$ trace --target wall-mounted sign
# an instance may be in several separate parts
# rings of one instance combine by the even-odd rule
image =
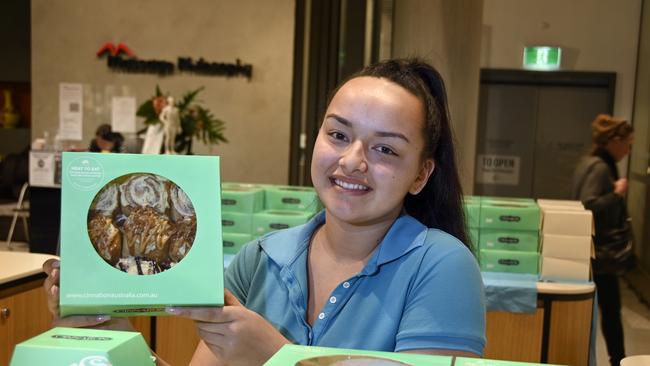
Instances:
[[[238,77],[239,76],[246,77],[249,81],[252,76],[252,64],[244,64],[238,59],[233,63],[214,62],[208,61],[202,58],[195,60],[189,57],[179,57],[176,64],[172,62],[164,60],[144,60],[138,59],[130,49],[121,42],[116,46],[109,42],[103,45],[97,53],[97,57],[101,58],[103,55],[108,54],[107,65],[112,70],[130,73],[150,73],[164,76],[173,74],[177,68],[179,72],[184,72],[212,76]],[[129,56],[125,59],[123,55]]]
[[[523,66],[525,69],[538,70],[556,70],[560,69],[561,61],[561,47],[536,46],[532,46],[530,47],[525,47],[523,55]]]

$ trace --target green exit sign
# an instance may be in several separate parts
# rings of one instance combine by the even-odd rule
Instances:
[[[561,56],[561,47],[534,46],[536,47],[524,47],[523,66],[525,69],[540,70],[557,70],[560,68]]]

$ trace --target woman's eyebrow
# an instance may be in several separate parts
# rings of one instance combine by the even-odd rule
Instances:
[[[409,139],[404,135],[400,133],[388,131],[375,131],[375,135],[379,137],[383,137],[398,138],[410,143]],[[347,127],[351,127],[353,124],[352,122],[336,114],[328,114],[325,118],[330,118],[339,123]]]

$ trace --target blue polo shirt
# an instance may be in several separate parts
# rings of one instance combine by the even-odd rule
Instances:
[[[482,355],[485,343],[485,309],[482,279],[476,261],[469,250],[456,238],[440,230],[429,229],[412,217],[405,214],[396,220],[362,271],[339,284],[333,291],[312,327],[306,321],[308,294],[307,264],[308,248],[313,232],[325,222],[325,213],[321,212],[305,225],[271,233],[246,245],[229,266],[225,275],[226,286],[245,306],[261,315],[294,344],[385,351],[399,351],[430,348],[467,351]]]

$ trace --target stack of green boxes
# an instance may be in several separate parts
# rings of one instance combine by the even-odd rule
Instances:
[[[241,249],[242,245],[253,239],[253,215],[258,212],[262,211],[264,207],[264,186],[250,184],[228,183],[222,183],[221,197],[222,207],[222,221],[223,253],[232,255],[235,254]]]
[[[271,231],[292,227],[306,223],[322,207],[315,191],[312,187],[307,187],[233,183],[222,183],[222,225],[224,254],[236,254],[244,244]]]
[[[480,208],[479,237],[479,260],[482,271],[538,274],[539,250],[540,210],[534,199],[522,198],[481,197]]]

